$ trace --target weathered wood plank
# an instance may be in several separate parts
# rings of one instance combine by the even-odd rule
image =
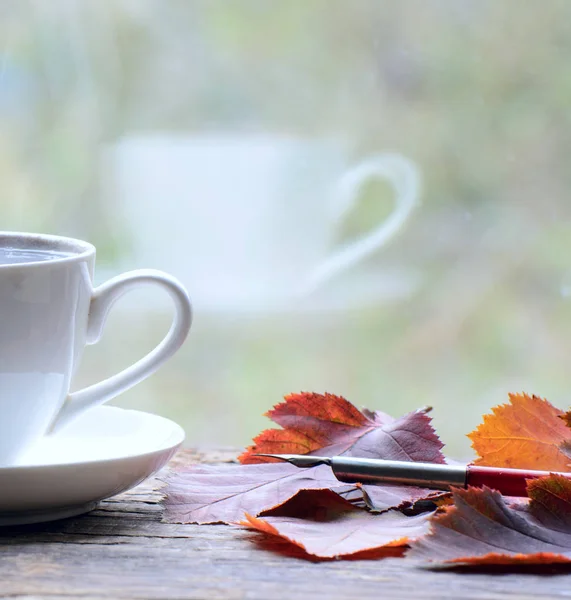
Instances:
[[[377,561],[338,561],[314,563],[269,551],[258,544],[259,537],[248,531],[222,526],[170,525],[161,522],[159,481],[148,481],[135,490],[103,503],[98,509],[85,516],[52,523],[0,530],[0,596],[30,600],[34,598],[98,600],[103,599],[249,599],[278,600],[297,596],[342,599],[357,597],[361,599],[462,598],[497,600],[568,597],[571,578],[568,574],[549,575],[525,574],[498,575],[433,572],[416,568],[407,561],[392,559]],[[225,451],[208,452],[189,451],[175,458],[175,463],[231,461],[236,453]]]

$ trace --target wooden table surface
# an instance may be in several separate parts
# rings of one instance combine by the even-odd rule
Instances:
[[[372,561],[337,561],[314,563],[262,549],[254,542],[259,536],[248,531],[221,525],[207,526],[165,524],[161,522],[160,491],[154,478],[130,492],[101,503],[98,509],[86,515],[57,522],[0,530],[0,597],[20,598],[83,599],[261,599],[266,600],[291,598],[362,599],[460,598],[501,599],[569,598],[571,594],[571,574],[507,574],[434,572],[418,568],[408,561],[395,558]],[[204,452],[185,450],[176,457],[171,464],[183,462],[227,462],[237,454],[233,451],[221,450]]]

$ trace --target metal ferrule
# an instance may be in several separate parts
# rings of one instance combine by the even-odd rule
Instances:
[[[460,466],[429,463],[409,462],[385,460],[356,458],[338,456],[331,459],[331,466],[337,478],[342,481],[351,483],[358,482],[374,484],[415,485],[415,486],[446,490],[453,486],[466,487],[466,466]]]

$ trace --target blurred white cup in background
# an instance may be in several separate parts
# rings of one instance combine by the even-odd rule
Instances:
[[[369,277],[365,286],[339,295],[338,302],[328,294],[315,302],[319,288],[379,250],[402,229],[419,200],[419,174],[414,164],[402,155],[389,153],[371,156],[349,168],[346,147],[335,142],[274,135],[228,134],[187,135],[152,134],[128,136],[118,141],[105,156],[102,175],[117,216],[130,225],[131,264],[143,264],[168,270],[183,281],[191,291],[197,311],[235,312],[293,310],[307,305],[316,308],[341,307],[348,303],[354,305],[385,295],[398,297],[410,293],[414,283],[406,273],[394,273],[384,278]],[[360,238],[337,248],[333,243],[340,226],[355,207],[363,186],[372,179],[384,179],[395,189],[394,207],[390,215]]]

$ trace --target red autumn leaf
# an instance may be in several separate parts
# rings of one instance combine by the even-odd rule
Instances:
[[[309,555],[321,558],[338,558],[368,552],[370,558],[373,551],[376,557],[382,557],[385,550],[407,544],[409,540],[425,534],[428,528],[428,514],[408,517],[397,511],[391,511],[378,516],[356,507],[329,490],[303,490],[283,505],[258,518],[248,515],[241,524],[266,534],[280,537],[303,549]]]
[[[426,410],[415,411],[395,420],[382,412],[360,411],[344,398],[330,394],[301,393],[287,396],[284,401],[265,414],[283,429],[270,429],[263,432],[254,439],[254,445],[248,448],[238,459],[243,463],[263,462],[268,460],[253,455],[257,453],[292,453],[296,454],[317,453],[329,456],[343,455],[400,460],[444,463],[445,459],[441,452],[442,444],[431,425],[431,420]]]
[[[561,475],[553,475],[532,481],[527,487],[531,500],[526,508],[509,506],[500,494],[487,488],[479,489],[457,490],[453,492],[454,504],[432,520],[432,533],[413,543],[407,556],[448,565],[534,564],[538,565],[549,564],[571,563],[571,480]]]
[[[243,519],[245,513],[257,514],[282,503],[302,489],[336,489],[343,491],[355,488],[336,479],[329,467],[323,465],[307,469],[299,469],[290,464],[277,463],[254,465],[194,465],[166,477],[166,496],[162,503],[165,508],[164,521],[174,523],[232,523]]]
[[[472,441],[472,445],[479,457],[474,464],[516,468],[524,468],[542,470],[565,471],[569,470],[569,457],[566,453],[567,442],[571,437],[570,431],[561,417],[565,417],[561,411],[542,398],[525,394],[509,394],[510,404],[503,404],[492,409],[492,414],[484,416],[483,423],[468,436]]]

